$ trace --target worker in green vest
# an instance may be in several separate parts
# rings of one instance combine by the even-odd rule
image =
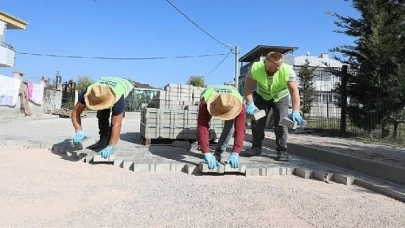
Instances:
[[[114,150],[119,138],[120,138],[122,122],[125,114],[125,99],[134,87],[132,83],[125,79],[113,77],[104,77],[92,84],[78,96],[78,102],[73,109],[71,116],[71,120],[75,130],[75,136],[72,143],[78,144],[85,138],[89,137],[82,129],[80,116],[86,107],[97,112],[98,125],[99,129],[100,140],[96,143],[88,147],[88,149],[103,149],[98,153],[104,158],[109,157]],[[110,124],[110,113],[112,114],[111,125]]]
[[[205,91],[201,95],[198,116],[197,135],[199,147],[204,155],[204,159],[207,163],[209,169],[213,169],[219,166],[219,164],[223,151],[218,150],[225,144],[225,149],[228,142],[225,142],[225,138],[230,134],[230,128],[225,127],[227,132],[223,132],[222,141],[218,144],[221,144],[214,154],[211,152],[209,142],[209,123],[212,118],[227,121],[229,126],[229,124],[233,123],[235,132],[234,143],[231,154],[226,162],[233,168],[239,168],[239,154],[242,148],[246,130],[245,124],[246,120],[246,109],[242,97],[235,87],[227,85],[216,85],[207,87]]]
[[[252,147],[240,155],[243,156],[259,156],[261,153],[262,145],[265,135],[265,127],[268,113],[272,108],[274,117],[274,129],[276,140],[278,159],[286,161],[289,160],[287,149],[288,130],[286,126],[279,125],[280,120],[289,116],[290,119],[299,124],[301,124],[303,120],[300,114],[300,98],[296,73],[290,65],[284,63],[284,58],[282,54],[278,52],[270,52],[263,61],[254,62],[250,68],[247,75],[245,91],[247,105],[246,110],[247,114],[252,114],[257,110],[266,110],[266,117],[256,121],[252,120],[251,125],[253,138]],[[252,88],[255,82],[257,83],[257,93],[254,101],[252,95]],[[292,113],[288,116],[289,100],[289,95],[291,95],[292,103]]]

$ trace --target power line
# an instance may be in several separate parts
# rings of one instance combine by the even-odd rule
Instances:
[[[174,56],[167,56],[147,57],[110,57],[90,56],[84,56],[68,55],[48,54],[33,53],[21,52],[16,52],[17,54],[24,55],[37,56],[44,57],[65,58],[87,59],[111,60],[147,60],[168,59],[174,59],[195,58],[199,58],[208,57],[219,56],[230,55],[228,54],[215,54],[195,55]]]
[[[228,51],[228,53],[215,67],[209,72],[204,75],[203,76],[203,77],[207,76],[207,75],[212,73],[213,72],[217,69],[218,69],[219,66],[222,65],[222,64],[232,52],[232,51],[231,49],[229,53]]]
[[[229,49],[233,49],[230,46],[223,43],[211,35],[206,31],[202,28],[196,23],[192,20],[179,9],[172,3],[171,2],[170,0],[166,0],[169,4],[181,14],[189,21],[202,31],[207,35],[213,39],[220,44],[224,46]]]

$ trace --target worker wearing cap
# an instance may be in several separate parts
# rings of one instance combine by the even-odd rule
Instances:
[[[226,85],[219,85],[217,86],[209,86],[201,95],[201,101],[199,106],[198,119],[198,143],[201,150],[204,155],[204,159],[208,164],[209,169],[213,169],[219,166],[219,157],[216,158],[210,149],[209,142],[209,123],[212,117],[224,121],[234,120],[234,129],[235,133],[233,149],[226,163],[230,164],[232,168],[239,168],[239,154],[242,148],[246,130],[245,126],[246,116],[246,111],[242,96],[240,94],[235,87]]]
[[[253,114],[257,109],[266,111],[266,118],[262,118],[256,121],[253,119],[251,125],[253,138],[252,147],[240,155],[245,156],[257,156],[261,154],[262,145],[265,135],[265,129],[268,112],[272,109],[274,117],[274,128],[276,140],[278,159],[283,160],[288,160],[287,146],[288,130],[286,126],[279,125],[281,119],[288,117],[289,99],[289,95],[291,95],[292,101],[292,112],[289,118],[301,125],[303,120],[300,114],[300,99],[298,86],[296,81],[297,79],[296,74],[290,65],[283,63],[284,59],[283,55],[278,52],[270,52],[263,61],[254,62],[248,72],[245,90],[247,104],[246,109],[247,114]],[[252,92],[252,88],[255,82],[257,83],[257,93],[253,102]]]
[[[134,88],[132,83],[125,79],[113,77],[104,77],[89,86],[86,91],[83,92],[79,95],[78,102],[73,109],[71,116],[72,123],[76,132],[73,141],[76,144],[80,143],[82,140],[89,136],[82,130],[80,115],[86,107],[92,110],[97,111],[97,115],[100,140],[96,143],[88,147],[90,149],[104,149],[99,152],[103,158],[109,157],[114,150],[120,136],[122,121],[124,117],[125,109],[125,99]],[[110,113],[112,113],[111,126],[110,125]]]

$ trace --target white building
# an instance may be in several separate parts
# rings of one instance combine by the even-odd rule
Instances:
[[[6,43],[6,31],[10,29],[22,29],[22,30],[26,29],[26,27],[28,23],[22,20],[8,14],[4,12],[0,11],[0,67],[13,67],[15,63],[15,54],[16,54],[14,49],[11,45]]]
[[[256,61],[262,60],[265,58],[266,54],[272,51],[277,51],[285,55],[285,63],[292,65],[298,75],[301,67],[305,65],[307,59],[311,67],[316,67],[313,86],[314,86],[314,101],[312,105],[313,107],[309,116],[318,117],[323,117],[327,118],[336,117],[340,117],[340,110],[335,104],[339,96],[332,92],[336,85],[340,81],[338,77],[332,75],[329,70],[333,68],[340,69],[343,64],[335,59],[329,58],[328,53],[322,53],[318,56],[311,56],[309,52],[308,54],[303,56],[294,56],[293,52],[299,48],[295,47],[287,47],[273,46],[259,45],[239,59],[242,65],[240,69],[239,83],[238,87],[241,94],[244,94],[246,75],[251,65]]]

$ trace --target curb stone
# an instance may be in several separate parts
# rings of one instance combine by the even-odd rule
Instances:
[[[244,173],[246,177],[253,176],[287,175],[294,175],[306,179],[311,179],[326,182],[332,181],[336,183],[347,185],[354,185],[371,190],[372,191],[405,203],[405,194],[391,189],[385,186],[380,186],[353,176],[319,170],[316,171],[304,168],[294,167],[279,167],[257,168],[247,168],[246,166]],[[199,167],[201,163],[197,165],[178,163],[160,163],[152,164],[148,163],[142,164],[137,164],[132,160],[127,160],[119,159],[115,160],[115,155],[106,160],[114,165],[134,172],[147,171],[180,171],[190,175],[199,176],[203,174]],[[30,141],[24,141],[7,139],[5,140],[0,140],[0,145],[11,146],[20,146],[31,149],[37,148],[51,150],[52,152],[64,154],[70,153],[73,156],[79,157],[79,161],[87,163],[104,160],[98,157],[95,152],[91,151],[84,153],[81,151],[72,151],[72,147],[65,143],[50,145],[52,144]],[[242,168],[238,171],[243,173]],[[231,168],[227,168],[228,172]]]

